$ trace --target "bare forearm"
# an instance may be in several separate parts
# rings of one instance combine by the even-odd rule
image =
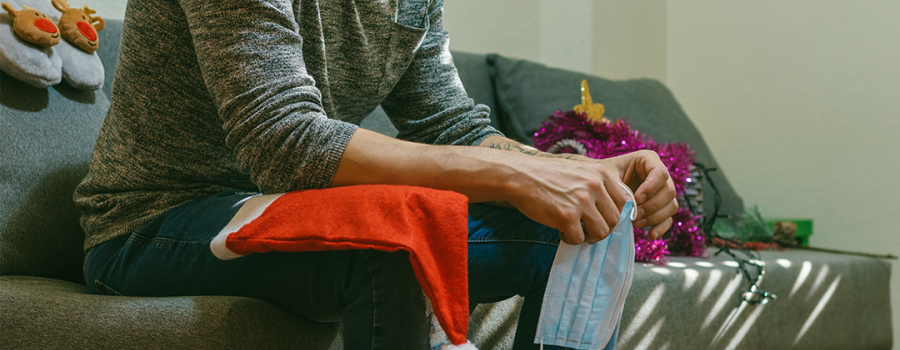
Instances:
[[[453,191],[466,195],[471,202],[495,201],[506,200],[505,195],[510,193],[512,184],[510,179],[515,171],[509,164],[506,153],[478,147],[454,146],[439,146],[408,142],[391,138],[363,129],[358,129],[348,144],[332,181],[332,187],[362,184],[389,184],[418,186]]]
[[[485,138],[478,146],[521,153],[529,155],[546,158],[553,158],[586,161],[592,159],[576,154],[554,154],[540,151],[530,146],[522,144],[518,142],[499,135],[496,135]]]

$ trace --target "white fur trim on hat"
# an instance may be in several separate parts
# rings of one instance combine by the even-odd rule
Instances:
[[[444,345],[441,349],[442,350],[478,350],[475,346],[474,344],[469,341],[468,340],[465,344],[459,345],[453,345],[452,343],[448,343]]]

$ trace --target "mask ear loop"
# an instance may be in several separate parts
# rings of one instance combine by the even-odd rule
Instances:
[[[618,183],[626,192],[630,197],[633,204],[633,206],[632,210],[630,214],[630,220],[633,221],[637,219],[637,214],[636,205],[637,207],[636,199],[630,188],[627,187],[624,183],[618,182]]]

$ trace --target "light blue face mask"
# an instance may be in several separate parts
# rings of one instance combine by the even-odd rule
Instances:
[[[544,297],[535,339],[535,343],[559,346],[577,349],[614,349],[625,299],[631,286],[635,251],[632,222],[636,217],[634,196],[624,184],[620,184],[631,196],[631,200],[625,204],[618,223],[607,238],[592,245],[586,243],[577,245],[560,244],[550,274]]]

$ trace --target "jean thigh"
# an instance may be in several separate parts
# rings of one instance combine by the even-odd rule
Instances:
[[[344,293],[351,276],[365,260],[360,251],[334,251],[289,253],[275,252],[254,254],[230,260],[221,260],[211,252],[210,243],[217,233],[224,228],[240,207],[241,202],[252,194],[237,192],[224,192],[170,210],[132,234],[106,242],[93,250],[88,259],[85,275],[93,292],[101,294],[151,297],[220,295],[253,297],[271,302],[289,311],[314,321],[331,322],[340,320],[345,301]]]
[[[486,303],[500,301],[515,295],[525,296],[533,291],[544,288],[560,241],[558,230],[543,225],[528,218],[516,210],[496,207],[482,204],[470,204],[469,209],[469,231],[468,250],[470,303]]]

